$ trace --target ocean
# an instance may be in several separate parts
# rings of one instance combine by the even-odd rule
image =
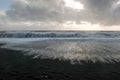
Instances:
[[[120,32],[118,31],[3,31],[5,32],[0,32],[0,43],[4,43],[5,45],[1,47],[4,48],[15,50],[20,50],[27,53],[24,54],[27,55],[34,55],[33,59],[34,58],[49,59],[57,59],[65,61],[68,60],[72,63],[70,64],[80,63],[81,65],[81,61],[91,61],[95,63],[95,62],[99,61],[103,63],[110,63],[119,62],[120,60]]]

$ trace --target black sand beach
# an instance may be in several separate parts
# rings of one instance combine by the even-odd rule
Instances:
[[[94,63],[90,61],[84,62],[86,61],[81,61],[82,64],[71,64],[70,61],[60,61],[57,59],[54,60],[50,59],[41,59],[39,58],[33,59],[33,56],[27,56],[23,55],[23,52],[19,51],[4,49],[0,48],[0,80],[37,80],[35,79],[40,80],[120,80],[120,62],[113,61],[113,63],[103,63],[99,62],[99,61]]]

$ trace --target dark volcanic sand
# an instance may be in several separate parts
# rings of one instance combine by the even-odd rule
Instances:
[[[37,80],[35,79],[40,80],[120,80],[120,62],[108,63],[103,63],[99,62],[93,63],[90,61],[86,62],[82,61],[82,64],[77,64],[71,65],[69,61],[60,61],[56,59],[57,60],[45,59],[35,59],[31,58],[34,56],[27,56],[23,55],[23,53],[19,51],[15,51],[6,49],[0,49],[0,80]]]

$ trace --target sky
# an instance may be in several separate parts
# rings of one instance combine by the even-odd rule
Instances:
[[[11,0],[0,0],[0,10],[7,10],[5,9],[9,8],[9,6],[14,2]]]
[[[120,32],[120,0],[0,0],[0,30],[102,30],[109,31],[119,30]]]

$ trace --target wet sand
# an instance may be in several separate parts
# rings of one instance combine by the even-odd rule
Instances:
[[[76,63],[76,62],[80,63],[81,60],[87,61],[91,60],[90,61],[94,62],[99,61],[103,63],[110,63],[114,60],[118,62],[120,61],[120,40],[105,39],[95,40],[97,39],[92,40],[86,39],[88,40],[80,40],[82,39],[74,40],[59,40],[53,39],[53,40],[33,41],[20,43],[16,43],[15,44],[13,40],[12,42],[14,43],[6,43],[7,44],[1,47],[4,48],[15,50],[20,50],[26,52],[25,54],[28,55],[34,55],[34,58],[40,58],[38,57],[45,59],[54,59],[65,60],[70,60],[72,64]]]
[[[37,80],[35,79],[40,80],[120,80],[120,62],[113,61],[112,63],[103,63],[99,62],[99,61],[94,63],[91,61],[81,61],[82,64],[71,64],[69,60],[64,61],[60,61],[57,59],[54,60],[50,59],[43,59],[37,58],[33,59],[33,55],[23,55],[24,53],[20,51],[14,50],[4,49],[0,48],[0,80]]]

